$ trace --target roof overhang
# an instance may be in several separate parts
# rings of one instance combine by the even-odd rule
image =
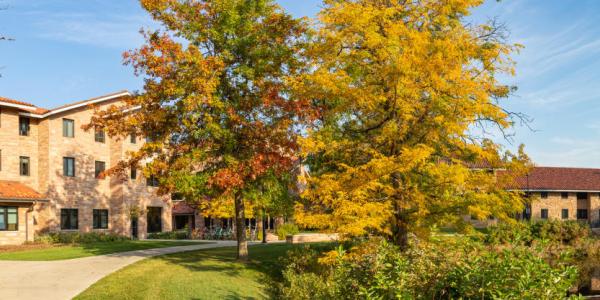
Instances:
[[[122,92],[91,100],[71,105],[66,106],[55,110],[52,110],[44,114],[37,114],[29,112],[22,112],[18,115],[41,119],[57,114],[70,110],[98,103],[115,99],[120,97],[129,96],[133,96],[129,91]],[[30,110],[33,108],[22,105],[20,108],[26,110]],[[6,106],[10,106],[8,103]],[[11,105],[17,105],[16,103]]]
[[[0,198],[0,202],[20,203],[28,203],[43,202],[45,203],[50,201],[47,199],[25,199],[7,198]]]
[[[562,189],[508,189],[508,191],[512,191],[531,192],[572,192],[574,193],[579,192],[596,193],[600,193],[600,190],[582,190]]]

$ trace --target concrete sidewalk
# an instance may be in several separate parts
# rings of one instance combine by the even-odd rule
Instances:
[[[236,241],[212,241],[211,244],[205,244],[152,249],[117,253],[90,257],[53,261],[0,261],[0,299],[16,299],[25,300],[34,299],[38,300],[71,299],[102,278],[128,265],[146,258],[159,255],[181,252],[222,247],[235,246]]]

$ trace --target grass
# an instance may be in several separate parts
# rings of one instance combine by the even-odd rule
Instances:
[[[68,245],[51,245],[47,247],[41,247],[37,246],[32,249],[26,249],[12,250],[0,252],[0,260],[44,261],[59,260],[101,255],[120,252],[177,246],[199,244],[198,242],[166,241],[137,241],[103,242]]]
[[[280,279],[282,268],[280,258],[295,245],[279,244],[251,246],[250,251],[250,262],[246,263],[237,262],[235,258],[236,248],[219,248],[180,253],[156,257],[141,261],[124,268],[102,279],[74,299],[266,299],[271,297],[269,287],[273,287],[273,282]]]

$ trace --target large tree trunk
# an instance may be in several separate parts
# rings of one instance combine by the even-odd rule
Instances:
[[[403,196],[399,191],[400,187],[401,177],[400,173],[396,172],[392,174],[393,185],[397,192],[394,198],[393,205],[393,213],[391,222],[392,236],[392,241],[397,245],[403,250],[407,249],[408,245],[408,218],[403,206],[404,201]]]
[[[266,226],[267,228],[266,219],[266,214],[265,209],[263,209],[262,214],[261,222],[262,226],[261,225],[262,233],[262,243],[267,243],[267,233]]]
[[[248,249],[246,237],[244,203],[242,195],[238,192],[235,197],[235,220],[236,224],[235,228],[237,241],[237,246],[238,254],[237,256],[238,260],[247,261],[248,259]]]

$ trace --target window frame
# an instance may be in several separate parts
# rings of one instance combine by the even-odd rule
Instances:
[[[74,138],[75,136],[75,120],[66,118],[64,118],[62,119],[63,133],[63,137],[70,138]],[[70,123],[71,125],[71,135],[69,135],[69,127],[66,125]]]
[[[60,229],[63,230],[77,230],[79,229],[78,224],[78,219],[79,221],[78,214],[78,209],[76,208],[61,208],[60,213],[61,211],[60,222]],[[65,223],[63,219],[63,214],[66,218],[67,223],[66,221]],[[75,226],[73,226],[73,217],[74,217]],[[73,216],[73,211],[75,213]],[[69,225],[68,227],[65,225]]]
[[[95,142],[101,143],[105,143],[106,141],[106,135],[104,130],[100,130],[96,129],[95,128],[94,137]]]
[[[16,206],[0,206],[0,218],[3,218],[4,223],[5,227],[4,229],[0,228],[0,231],[18,231],[19,229],[19,224],[18,207]],[[10,229],[9,226],[13,223],[9,223],[9,214],[14,214],[16,222],[13,224],[15,225],[14,229]],[[8,209],[13,209],[16,211],[13,213],[9,213]]]
[[[159,187],[160,183],[159,182],[158,176],[157,178],[155,175],[150,175],[150,176],[146,178],[146,185],[152,187]]]
[[[577,209],[577,220],[588,220],[589,218],[588,209]],[[586,216],[583,216],[584,215]]]
[[[584,192],[579,192],[577,193],[576,194],[576,199],[579,200],[588,200],[589,198],[589,197],[588,193]],[[581,198],[580,196],[582,196],[585,195],[585,198]]]
[[[63,157],[63,176],[68,177],[75,177],[76,171],[75,157]],[[70,162],[68,161],[72,162],[72,174],[68,174],[68,169],[67,162]]]
[[[561,211],[561,219],[566,220],[569,218],[569,209],[564,209],[564,207]]]
[[[540,218],[546,220],[548,219],[548,209],[546,208],[542,208],[540,211]]]
[[[135,168],[131,168],[130,171],[130,179],[132,180],[136,180],[137,178],[137,169]]]
[[[569,197],[569,192],[561,192],[561,199],[568,199]]]
[[[20,156],[19,159],[19,172],[20,176],[30,176],[31,172],[30,173],[31,163],[30,157],[26,156]],[[26,159],[26,169],[24,167],[24,162]],[[25,170],[26,170],[26,173],[22,172]]]
[[[95,178],[98,179],[104,179],[99,176],[106,170],[106,163],[103,161],[97,161],[96,159],[95,164]],[[99,165],[103,166],[101,170],[99,170]]]
[[[93,209],[92,215],[93,213],[92,228],[95,229],[108,229],[109,219],[109,213],[108,209]],[[105,221],[104,227],[103,225],[103,221]],[[105,218],[104,220],[102,219]]]
[[[547,199],[549,195],[549,193],[547,192],[540,192],[540,198],[543,199]]]
[[[31,121],[29,117],[21,116],[19,116],[19,135],[22,136],[30,136]]]
[[[137,144],[137,135],[135,133],[131,133],[130,136],[130,143],[133,144]]]

